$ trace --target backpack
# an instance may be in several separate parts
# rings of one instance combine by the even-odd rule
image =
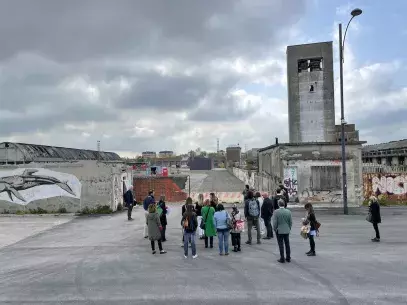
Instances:
[[[257,200],[253,199],[249,201],[248,208],[249,216],[254,217],[259,217],[260,213],[258,202]]]
[[[184,229],[190,232],[194,232],[195,231],[194,222],[194,217],[193,215],[191,216],[187,216],[184,221],[183,225]]]

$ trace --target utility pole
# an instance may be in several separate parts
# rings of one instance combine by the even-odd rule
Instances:
[[[217,153],[218,155],[220,150],[219,147],[219,138],[217,138]]]

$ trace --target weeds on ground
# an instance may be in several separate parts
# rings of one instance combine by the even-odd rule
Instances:
[[[88,215],[105,214],[112,214],[113,212],[113,210],[107,205],[102,206],[100,205],[95,206],[97,207],[92,208],[86,207],[81,210],[79,214],[82,215]]]
[[[117,207],[117,211],[122,211],[123,210],[123,206],[120,202]]]

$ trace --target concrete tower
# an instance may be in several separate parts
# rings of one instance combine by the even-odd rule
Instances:
[[[289,139],[290,143],[312,142],[333,142],[335,138],[335,117],[334,94],[333,61],[333,49],[332,42],[317,43],[291,46],[287,46],[287,70],[288,92],[289,130]]]

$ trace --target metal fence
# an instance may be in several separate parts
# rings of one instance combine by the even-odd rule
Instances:
[[[392,166],[376,164],[363,164],[363,173],[407,173],[407,165],[397,165]]]

